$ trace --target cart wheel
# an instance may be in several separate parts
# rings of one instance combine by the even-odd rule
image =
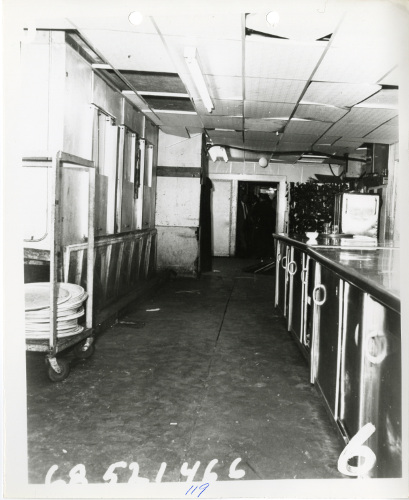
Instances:
[[[53,382],[58,382],[62,381],[67,378],[70,372],[70,365],[68,361],[64,359],[58,359],[58,364],[61,370],[60,374],[54,370],[50,364],[49,364],[47,372],[49,379]]]
[[[85,341],[81,342],[74,347],[74,355],[79,359],[86,359],[90,357],[94,354],[95,349],[94,344],[90,344],[84,351],[84,347],[86,343],[86,339]]]

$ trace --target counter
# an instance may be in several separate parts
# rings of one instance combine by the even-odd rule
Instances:
[[[316,260],[335,272],[341,277],[371,295],[382,303],[400,313],[400,250],[390,242],[377,242],[376,246],[368,246],[352,239],[350,245],[347,238],[318,237],[316,241],[310,241],[305,237],[297,235],[274,234],[275,238],[302,250]]]
[[[310,366],[310,383],[315,385],[331,418],[346,444],[354,437],[359,443],[367,424],[371,423],[374,429],[365,444],[374,454],[376,461],[365,468],[366,460],[358,463],[358,468],[353,474],[344,467],[340,471],[345,474],[367,477],[394,478],[402,476],[402,410],[401,393],[402,367],[400,300],[399,249],[389,242],[367,241],[341,235],[310,240],[298,235],[275,234],[276,247],[275,306],[284,316],[288,330],[305,356]]]

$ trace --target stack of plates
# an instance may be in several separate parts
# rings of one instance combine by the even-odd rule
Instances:
[[[50,338],[50,328],[49,324],[50,318],[50,283],[31,283],[25,285],[25,331],[26,339],[36,339],[41,340]],[[57,337],[60,338],[72,336],[81,333],[84,328],[78,324],[78,319],[84,315],[84,309],[83,304],[88,296],[84,289],[78,285],[67,283],[57,283]]]

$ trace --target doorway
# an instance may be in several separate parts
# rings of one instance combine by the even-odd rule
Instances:
[[[272,257],[274,247],[272,233],[276,231],[277,223],[277,196],[279,185],[277,182],[256,181],[238,181],[238,188],[236,224],[235,256],[242,258],[267,258]]]

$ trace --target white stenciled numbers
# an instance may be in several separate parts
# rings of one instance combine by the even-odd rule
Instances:
[[[114,472],[116,468],[125,468],[127,467],[127,463],[122,461],[121,462],[117,462],[113,464],[111,464],[105,473],[103,477],[103,480],[108,482],[110,484],[119,482],[118,481],[118,475]]]
[[[78,464],[70,470],[69,475],[70,479],[69,484],[87,484],[88,482],[86,475],[86,470],[84,464]],[[67,484],[65,480],[59,479],[61,480],[52,481],[52,477],[54,473],[58,470],[58,465],[53,465],[47,473],[45,480],[45,484],[51,484],[56,485],[63,484]]]
[[[376,457],[373,451],[367,446],[363,444],[375,431],[375,427],[372,423],[368,423],[363,427],[362,427],[343,450],[338,460],[338,470],[343,474],[350,476],[358,477],[363,476],[369,472],[373,467],[376,461]],[[355,457],[359,458],[357,467],[349,464],[350,460]]]
[[[128,468],[131,472],[128,480],[128,484],[134,484],[149,483],[150,479],[139,476],[140,470],[139,465],[136,461],[129,464],[123,460],[110,465],[104,474],[102,478],[105,484],[115,484],[119,482],[119,472],[123,477],[127,473],[123,470]],[[77,464],[69,471],[69,480],[68,484],[87,484],[86,471],[84,464]],[[194,483],[196,475],[200,466],[200,461],[196,461],[190,469],[188,462],[184,462],[180,469],[180,474],[186,477],[186,482]],[[218,474],[212,470],[219,461],[213,458],[208,464],[203,474],[202,483],[207,484],[218,480]],[[236,468],[241,460],[237,458],[230,465],[228,476],[232,479],[240,479],[245,476],[245,471]],[[51,466],[46,475],[45,484],[67,484],[67,481],[60,479],[52,481],[52,477],[58,469],[57,465]],[[167,467],[167,462],[162,462],[154,480],[155,483],[161,483]],[[202,494],[204,490],[197,489],[196,493]]]

